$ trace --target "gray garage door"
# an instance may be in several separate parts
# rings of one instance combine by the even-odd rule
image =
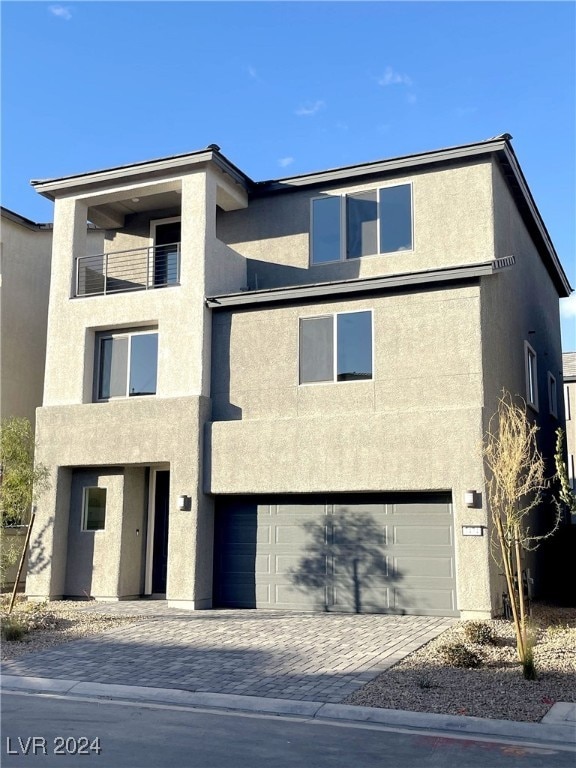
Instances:
[[[447,616],[456,616],[453,521],[450,496],[402,494],[397,496],[279,497],[220,497],[216,503],[214,570],[214,604],[221,607],[358,612],[383,612]]]

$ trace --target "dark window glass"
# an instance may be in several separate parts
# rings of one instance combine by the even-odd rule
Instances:
[[[328,381],[333,381],[334,377],[333,346],[333,316],[328,317],[308,318],[300,320],[300,383]]]
[[[156,394],[158,337],[157,333],[136,335],[132,336],[131,341],[129,396]]]
[[[411,193],[409,184],[379,190],[380,240],[380,252],[385,253],[412,249],[412,226]]]
[[[378,210],[376,194],[375,190],[346,196],[347,247],[347,258],[356,258],[366,255],[378,253],[377,238],[377,220]]]
[[[353,313],[346,313],[337,315],[337,381],[343,381],[372,379],[372,326],[371,311]]]
[[[84,522],[83,529],[88,531],[97,530],[103,530],[105,527],[106,505],[106,488],[91,487],[85,489],[84,504],[85,504],[84,513]]]
[[[317,264],[340,260],[340,197],[327,197],[320,199],[314,200],[312,218],[313,222],[312,231],[312,263]]]

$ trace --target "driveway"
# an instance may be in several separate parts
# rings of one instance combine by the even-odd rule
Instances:
[[[5,662],[1,667],[4,674],[166,688],[337,703],[413,651],[434,638],[454,623],[456,619],[436,617],[297,613],[293,612],[216,610],[191,612],[170,608],[162,601],[134,601],[107,605],[91,603],[83,610],[108,614],[146,615],[144,619],[86,639],[71,642]]]

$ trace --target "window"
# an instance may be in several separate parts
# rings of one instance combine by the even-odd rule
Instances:
[[[83,490],[83,501],[82,530],[86,531],[105,530],[106,505],[106,489],[98,487],[85,487]]]
[[[525,341],[525,366],[526,388],[526,398],[528,405],[538,411],[538,394],[537,371],[537,358],[536,353],[529,343]]]
[[[300,383],[367,380],[372,379],[372,311],[361,311],[305,318],[300,319]]]
[[[113,398],[152,395],[156,393],[158,342],[158,332],[121,332],[98,333],[96,346],[97,354],[97,375],[95,400],[108,400]]]
[[[556,380],[552,373],[548,371],[548,396],[549,412],[551,416],[557,417],[557,389]]]
[[[327,196],[312,200],[311,253],[312,264],[320,264],[370,255],[388,253],[412,249],[412,192],[410,183],[340,196]]]
[[[570,389],[568,384],[564,384],[564,396],[565,416],[565,420],[568,421],[571,419],[571,410],[570,393]]]

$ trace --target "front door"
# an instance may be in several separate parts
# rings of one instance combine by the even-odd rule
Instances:
[[[166,219],[152,222],[152,237],[154,249],[153,285],[157,287],[179,283],[179,254],[181,235],[181,219]]]
[[[168,553],[169,499],[170,471],[155,471],[154,517],[153,550],[152,559],[152,594],[166,594]]]

